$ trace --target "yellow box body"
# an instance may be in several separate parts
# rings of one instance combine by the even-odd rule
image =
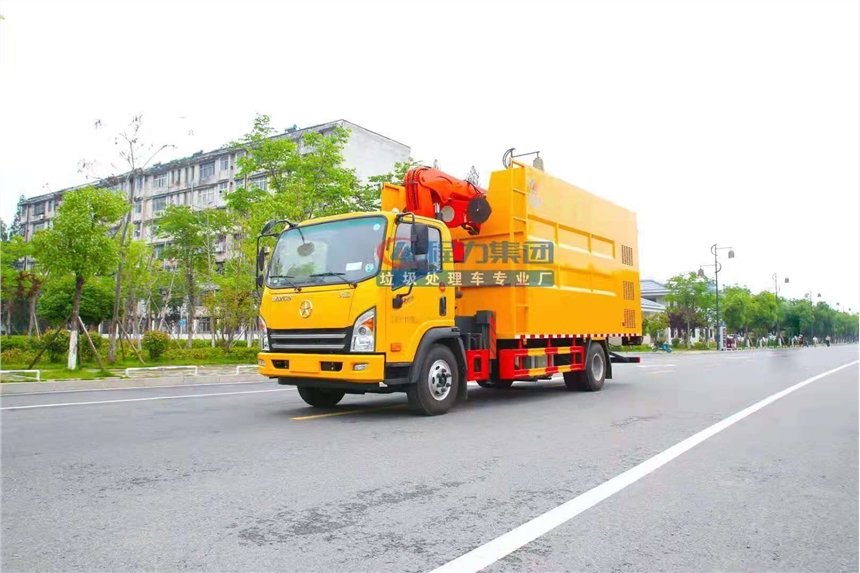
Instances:
[[[515,162],[513,168],[492,173],[487,197],[492,209],[491,218],[482,226],[480,235],[472,237],[462,230],[453,230],[452,237],[473,244],[468,260],[458,266],[465,271],[488,270],[529,271],[534,275],[546,270],[553,273],[554,285],[550,287],[463,287],[464,297],[458,301],[457,314],[470,315],[479,310],[495,310],[498,338],[514,338],[526,335],[582,335],[598,338],[610,335],[641,336],[637,225],[635,213],[538,170]],[[552,244],[552,262],[528,262],[523,258],[506,262],[492,261],[492,250],[498,252],[505,242],[516,247],[533,242],[548,242]],[[483,251],[478,245],[483,245],[489,254],[487,262],[482,263]]]

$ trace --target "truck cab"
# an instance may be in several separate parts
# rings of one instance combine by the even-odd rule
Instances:
[[[412,407],[429,415],[447,411],[465,390],[465,350],[454,320],[455,289],[432,277],[450,269],[452,262],[443,258],[443,245],[450,245],[451,234],[444,222],[407,213],[371,212],[326,217],[288,226],[278,234],[263,280],[259,320],[263,335],[258,361],[259,372],[284,384],[297,386],[301,397],[311,406],[332,407],[348,394],[407,392]]]

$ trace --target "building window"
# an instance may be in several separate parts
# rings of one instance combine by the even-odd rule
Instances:
[[[222,171],[226,171],[230,169],[230,157],[228,156],[223,156],[220,160],[220,168]]]
[[[205,180],[206,178],[214,176],[215,166],[214,161],[209,163],[203,164],[200,167],[200,179]]]
[[[43,202],[35,205],[34,206],[33,212],[34,216],[39,216],[44,215],[45,211],[45,203]]]
[[[156,216],[160,214],[166,208],[167,204],[167,198],[163,196],[161,197],[157,197],[152,200],[153,208],[153,215]]]
[[[141,176],[137,178],[137,188],[138,190],[142,190],[144,188],[145,178]]]
[[[160,189],[167,187],[167,174],[161,174],[154,176],[154,188]]]
[[[234,190],[237,190],[244,187],[243,186],[244,184],[242,180],[236,180],[234,183]]]
[[[37,233],[45,228],[45,223],[38,223],[33,226],[33,234]]]
[[[140,239],[141,237],[141,229],[140,224],[135,224],[134,229],[133,235],[135,239]]]
[[[219,194],[223,194],[227,192],[228,190],[228,183],[226,182],[220,182],[218,186],[218,188]]]
[[[198,194],[198,206],[204,206],[211,205],[214,200],[214,188],[209,187],[211,188],[200,190]]]
[[[266,179],[257,179],[259,180],[255,180],[250,184],[254,187],[258,187],[260,190],[265,191],[267,190],[267,183]]]
[[[209,333],[211,330],[210,321],[210,317],[202,317],[198,319],[198,333]]]
[[[134,211],[133,209],[134,214],[140,214],[142,209],[142,204],[140,200],[135,200],[134,203]]]

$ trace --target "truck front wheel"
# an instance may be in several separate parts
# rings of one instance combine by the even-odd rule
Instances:
[[[311,406],[321,408],[328,408],[333,407],[338,404],[345,395],[344,391],[322,388],[317,388],[302,386],[298,386],[298,391],[302,399]]]
[[[569,390],[592,391],[598,391],[602,389],[605,380],[606,370],[606,356],[600,343],[593,342],[589,346],[585,362],[585,368],[581,371],[563,373],[565,384]]]
[[[452,351],[446,346],[439,344],[434,344],[423,358],[421,364],[417,383],[408,387],[407,392],[410,410],[427,415],[445,414],[456,402],[460,382],[460,377],[456,359]]]

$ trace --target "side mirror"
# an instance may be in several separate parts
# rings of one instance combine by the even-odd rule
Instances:
[[[260,235],[265,235],[269,234],[276,224],[278,222],[275,220],[271,220],[266,223],[261,231]]]
[[[259,273],[256,277],[256,285],[258,289],[263,287],[263,275]]]
[[[266,258],[268,254],[268,248],[264,247],[258,251],[256,265],[257,263],[257,269],[258,273],[263,271],[265,264]]]
[[[427,255],[429,251],[429,229],[427,225],[419,223],[412,224],[411,232],[412,254],[415,256]]]

